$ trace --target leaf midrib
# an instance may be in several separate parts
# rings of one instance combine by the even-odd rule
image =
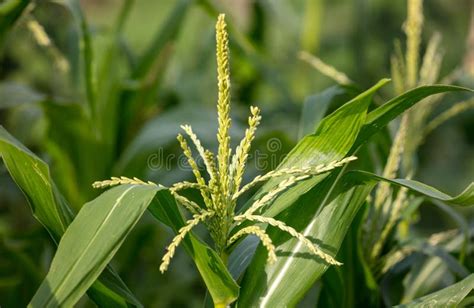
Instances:
[[[56,291],[50,296],[46,302],[46,305],[49,305],[54,298],[53,294],[59,294],[64,287],[67,281],[71,276],[75,269],[77,267],[81,260],[88,250],[94,243],[98,235],[117,207],[122,200],[128,192],[134,188],[139,187],[135,185],[125,190],[117,199],[111,210],[107,215],[105,219],[101,225],[97,230],[91,240],[73,264],[72,267],[68,272],[65,277],[59,285]]]
[[[274,279],[272,284],[269,286],[268,291],[263,298],[261,304],[264,308],[267,301],[275,291],[291,265],[293,261],[293,257],[300,251],[304,244],[299,240],[287,260],[275,279]],[[315,217],[319,215],[320,211],[326,204],[331,194],[335,188],[348,165],[344,165],[339,172],[339,173],[328,191],[315,215]],[[312,229],[313,225],[316,223],[316,219],[313,219],[310,224],[308,224],[304,230],[303,234],[306,238]]]

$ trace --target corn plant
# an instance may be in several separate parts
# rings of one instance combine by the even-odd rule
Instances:
[[[222,259],[226,259],[225,250],[241,237],[251,233],[258,236],[268,251],[268,260],[271,264],[276,261],[275,248],[266,232],[257,226],[245,227],[229,238],[230,231],[234,225],[239,225],[247,221],[263,223],[276,227],[298,239],[308,247],[311,252],[329,264],[341,265],[336,260],[301,234],[281,221],[254,214],[260,209],[267,205],[290,187],[301,181],[313,176],[331,171],[355,159],[355,157],[349,157],[323,165],[306,168],[285,168],[259,176],[241,188],[242,179],[251,144],[261,119],[260,110],[256,107],[250,107],[251,115],[248,120],[249,126],[242,140],[231,157],[229,129],[231,124],[230,113],[230,82],[228,36],[224,19],[224,15],[220,15],[216,26],[218,87],[219,91],[217,104],[219,128],[217,135],[219,146],[216,162],[214,154],[208,150],[204,149],[191,127],[186,125],[181,127],[193,142],[205,164],[207,172],[210,178],[207,184],[202,176],[197,164],[186,141],[182,135],[177,135],[180,145],[196,178],[196,183],[182,182],[174,184],[170,190],[180,204],[193,215],[193,219],[188,221],[181,229],[168,248],[168,252],[163,258],[160,269],[163,273],[167,268],[176,248],[193,227],[202,222],[206,225],[215,243],[215,247]],[[283,178],[282,182],[275,188],[257,200],[242,214],[236,215],[237,198],[260,182],[264,182],[273,178]],[[122,177],[94,183],[96,188],[125,184],[146,185],[157,185],[150,182],[146,183],[136,178],[132,179]],[[199,189],[205,204],[205,208],[201,208],[198,204],[179,194],[179,190],[194,188]]]
[[[34,215],[44,226],[58,245],[48,273],[30,303],[31,307],[74,306],[85,293],[99,306],[143,306],[108,264],[147,209],[160,222],[169,227],[175,234],[161,261],[157,260],[156,275],[167,270],[177,249],[182,247],[193,261],[215,306],[253,306],[272,307],[297,305],[314,285],[320,290],[319,305],[338,306],[337,300],[349,299],[333,289],[356,291],[356,285],[348,285],[355,280],[375,288],[368,268],[364,268],[364,256],[355,240],[362,228],[372,192],[379,181],[392,184],[419,196],[454,206],[472,206],[474,202],[474,184],[469,186],[457,196],[453,197],[429,186],[410,179],[397,179],[384,172],[383,176],[362,170],[367,144],[383,131],[387,124],[424,99],[436,94],[451,92],[470,92],[466,88],[444,85],[424,85],[406,88],[394,98],[379,106],[375,106],[373,96],[389,81],[385,78],[369,89],[361,92],[330,114],[318,121],[311,117],[303,119],[301,139],[277,168],[244,184],[243,176],[258,125],[265,120],[257,107],[250,107],[249,126],[233,154],[230,144],[231,106],[229,41],[223,14],[219,15],[216,26],[218,155],[205,148],[189,124],[181,126],[186,136],[178,135],[178,141],[195,177],[196,182],[179,182],[170,186],[134,177],[119,176],[93,183],[94,188],[113,187],[82,206],[76,215],[54,182],[47,164],[30,151],[4,129],[0,127],[0,154],[11,176],[27,197]],[[440,305],[459,305],[474,287],[473,275],[467,277],[447,288],[415,300],[412,305],[436,302]],[[213,243],[212,247],[192,229],[201,223],[205,226]],[[200,169],[189,143],[189,139],[204,163],[205,170]],[[438,237],[430,239],[433,245],[447,239]],[[200,196],[185,194],[189,191],[198,192]],[[252,188],[259,188],[251,197]],[[405,249],[398,254],[407,254]],[[338,79],[351,82],[348,78]]]
[[[161,61],[170,55],[166,50],[178,34],[191,1],[179,1],[142,55],[134,55],[138,65],[125,72],[121,69],[127,65],[121,43],[123,28],[134,1],[124,1],[112,28],[107,34],[103,53],[96,53],[92,32],[78,1],[66,1],[55,4],[71,17],[77,38],[74,42],[77,49],[77,57],[66,54],[59,47],[36,17],[36,11],[51,4],[12,0],[2,3],[0,10],[2,16],[0,26],[0,44],[16,35],[14,27],[26,29],[35,43],[47,54],[52,64],[52,70],[62,80],[71,80],[71,84],[64,82],[53,93],[48,95],[27,89],[34,94],[32,101],[41,108],[43,119],[47,124],[46,133],[41,138],[41,144],[33,144],[42,149],[52,160],[51,170],[42,162],[38,170],[47,168],[48,178],[53,175],[57,184],[45,188],[46,198],[42,202],[48,203],[57,198],[65,212],[57,217],[59,223],[55,228],[46,223],[47,228],[56,245],[66,227],[72,220],[76,212],[85,201],[98,195],[89,185],[95,179],[112,175],[112,171],[128,145],[125,141],[138,133],[136,122],[143,115],[138,111],[138,104],[143,108],[139,110],[149,109],[155,99],[154,93],[166,68]],[[112,268],[108,267],[102,280],[106,280],[128,292],[127,288]],[[105,283],[106,287],[94,285],[89,293],[98,293],[107,298],[111,287]],[[141,86],[133,88],[125,87],[126,81],[131,79]],[[14,100],[15,92],[2,96],[2,100]],[[65,104],[63,95],[72,101]]]
[[[360,241],[363,247],[358,253],[365,256],[362,266],[369,268],[372,274],[367,282],[369,294],[374,281],[381,281],[405,262],[416,253],[431,255],[430,249],[437,245],[441,246],[446,257],[430,257],[425,261],[419,262],[424,275],[431,274],[435,277],[441,272],[446,276],[454,272],[461,277],[467,277],[469,272],[463,264],[468,248],[471,232],[465,219],[455,211],[438,202],[432,202],[453,219],[460,228],[434,234],[423,242],[420,237],[410,233],[410,225],[413,213],[423,200],[415,196],[409,196],[407,188],[396,189],[387,182],[378,185],[374,196],[368,199],[367,203],[371,205],[368,209],[365,221],[361,221]],[[471,96],[458,102],[449,109],[434,117],[432,116],[436,107],[442,103],[444,95],[442,94],[425,99],[403,115],[393,141],[383,169],[383,177],[394,178],[398,175],[404,175],[409,178],[415,177],[417,169],[416,152],[429,133],[449,119],[474,107]],[[435,83],[438,79],[443,56],[440,47],[441,36],[436,32],[429,41],[422,61],[420,61],[420,50],[423,19],[423,0],[408,0],[407,5],[407,18],[403,28],[406,34],[406,53],[403,54],[400,41],[396,41],[395,52],[390,59],[395,93],[400,94],[415,87]],[[354,82],[345,74],[306,52],[302,52],[300,58],[341,85],[354,86]],[[412,286],[406,287],[401,302],[409,302],[420,292],[436,288],[437,278],[428,283],[414,277],[420,272],[410,277]],[[459,68],[442,80],[443,83],[452,83],[461,76],[462,72]],[[436,270],[426,265],[440,265],[444,262],[451,264],[451,261],[455,262],[458,272],[450,266],[446,269]],[[462,243],[456,249],[448,248],[454,239],[463,238]],[[458,260],[448,261],[450,252],[458,255]],[[391,305],[391,298],[387,295],[384,299],[385,305]],[[398,246],[393,247],[392,241],[396,241]],[[369,301],[368,297],[359,297]]]

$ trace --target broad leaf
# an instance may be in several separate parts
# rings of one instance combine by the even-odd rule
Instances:
[[[340,160],[346,156],[356,139],[362,126],[365,122],[367,109],[371,101],[372,94],[388,82],[386,78],[368,90],[359,95],[341,107],[330,115],[323,119],[314,134],[309,135],[303,138],[286,157],[277,169],[292,167],[300,167],[315,166],[321,164],[326,164],[336,160]],[[308,191],[327,176],[327,173],[319,176],[314,177],[295,186],[284,193],[264,210],[266,216],[274,216],[290,206],[303,194]],[[253,197],[247,204],[247,206],[277,185],[281,179],[275,179],[267,182]]]
[[[356,212],[351,212],[358,209],[370,192],[377,180],[389,181],[394,184],[403,186],[429,197],[460,205],[471,205],[470,201],[472,197],[472,185],[458,196],[452,197],[426,185],[422,185],[418,182],[407,180],[389,180],[366,172],[356,171],[350,171],[342,177],[334,192],[330,193],[333,188],[329,184],[335,181],[335,175],[332,175],[300,199],[285,213],[279,214],[277,218],[302,229],[302,233],[315,239],[319,245],[332,254],[336,254],[347,230]],[[263,306],[272,306],[278,303],[289,306],[296,304],[313,283],[322,275],[327,268],[325,264],[311,256],[304,246],[295,239],[287,240],[288,236],[279,231],[270,234],[276,244],[283,242],[279,247],[280,252],[277,263],[265,266],[265,250],[259,247],[254,260],[244,278],[242,292],[238,302],[245,306],[258,303]],[[321,209],[318,205],[327,203],[323,200],[328,200],[328,204]],[[466,273],[458,267],[454,266],[455,271]],[[311,213],[315,213],[312,219],[307,218]],[[257,279],[255,277],[265,277],[265,280]],[[358,187],[353,192],[350,187]],[[299,215],[291,215],[291,213],[302,213]],[[291,284],[283,283],[289,279]],[[453,265],[454,260],[450,260]]]
[[[301,242],[273,229],[269,233],[277,248],[278,261],[272,265],[266,264],[266,252],[260,245],[252,262],[243,279],[241,293],[238,303],[240,307],[257,306],[264,307],[287,306],[294,306],[312,285],[327,269],[328,265],[312,255]],[[277,219],[286,221],[290,225],[298,229],[332,255],[336,254],[352,221],[359,209],[374,186],[375,182],[369,184],[360,182],[357,178],[347,175],[343,176],[333,195],[319,214],[317,214],[319,206],[334,188],[333,185],[338,175],[332,175],[302,197],[287,211],[278,215]],[[301,213],[296,215],[290,213]]]
[[[359,147],[360,145],[369,141],[371,136],[378,132],[382,128],[405,111],[426,97],[436,94],[448,92],[465,91],[472,91],[470,89],[456,86],[442,85],[431,85],[429,86],[421,86],[406,92],[396,97],[369,113],[365,124],[355,143],[354,148]]]
[[[51,179],[49,167],[40,159],[9,134],[4,128],[0,126],[0,154],[10,174],[27,199],[33,214],[38,221],[46,228],[55,242],[57,244],[73,218],[73,213]],[[108,305],[112,304],[116,306],[127,306],[126,301],[140,307],[140,303],[134,297],[112,268],[108,267],[88,292],[89,296],[95,300],[97,304]]]
[[[163,189],[156,186],[148,185],[124,185],[110,189],[92,201],[84,205],[62,237],[48,273],[29,305],[33,307],[72,306],[76,303],[102,272],[146,209],[158,190]]]
[[[411,308],[422,307],[457,307],[461,302],[474,288],[474,274],[472,274],[461,281],[441,290],[428,295],[424,296],[409,303],[396,306],[397,307]]]
[[[216,306],[225,306],[231,303],[237,299],[240,289],[215,251],[210,248],[191,233],[188,234],[182,243],[186,251],[193,259],[209,291]],[[176,202],[170,193],[164,191],[158,194],[148,209],[156,218],[172,228],[176,233],[184,224],[183,219],[177,207]]]
[[[0,154],[10,174],[16,183],[25,195],[31,207],[34,216],[44,225],[55,241],[58,241],[67,228],[68,224],[72,221],[73,215],[65,201],[59,193],[51,178],[49,168],[45,163],[13,137],[0,125]]]
[[[361,179],[369,179],[385,181],[395,185],[402,186],[408,188],[413,191],[417,192],[427,197],[439,200],[450,204],[462,206],[470,206],[474,205],[474,183],[472,183],[462,192],[458,195],[454,197],[451,196],[423,183],[414,180],[402,179],[388,179],[369,172],[357,170],[358,171],[350,171],[356,174]]]
[[[320,283],[322,287],[318,299],[317,307],[375,307],[379,301],[378,298],[378,285],[369,267],[365,262],[364,256],[360,243],[360,234],[366,217],[365,210],[369,205],[366,201],[354,219],[349,230],[344,238],[337,256],[338,260],[344,264],[343,268],[335,266],[329,268],[321,278]]]
[[[332,159],[338,159],[338,150],[352,147],[351,153],[387,124],[391,120],[420,100],[432,94],[450,91],[462,91],[467,89],[457,87],[445,86],[428,86],[415,89],[400,96],[371,112],[365,121],[365,110],[355,109],[357,98],[337,110],[323,121],[315,134],[322,133],[327,133],[332,149],[330,153],[324,144],[307,144],[307,137],[302,140],[288,156],[287,160],[298,166],[305,164],[310,165],[316,165]],[[297,240],[292,239],[279,246],[291,256],[279,258],[276,264],[270,265],[265,264],[266,253],[260,246],[242,284],[241,296],[238,301],[244,306],[259,304],[272,306],[272,304],[289,305],[297,303],[301,297],[324,272],[327,266],[319,261],[304,258],[295,254],[305,249]],[[338,177],[332,177],[334,182],[323,185],[319,184],[314,189],[317,193],[309,193],[301,198],[295,203],[299,196],[320,181],[312,179],[291,189],[269,206],[264,214],[270,216],[280,213],[282,209],[288,209],[287,214],[282,213],[278,218],[299,229],[306,235],[314,236],[322,247],[330,245],[327,250],[334,255],[338,250],[344,235],[340,230],[346,230],[351,223],[352,217],[342,221],[339,217],[330,217],[322,214],[332,210],[330,199],[332,187]],[[343,121],[351,115],[351,110],[356,114],[362,114],[362,118],[365,123],[360,133],[356,125],[350,125]],[[340,206],[347,209],[359,207],[363,200],[353,199]],[[280,239],[287,239],[286,235],[276,231],[272,238],[277,244]],[[373,185],[373,179],[368,184],[361,187],[357,192],[369,194],[370,190],[366,188]],[[330,221],[334,222],[338,228],[320,229],[319,224],[323,226]],[[355,129],[357,140],[345,137]],[[257,195],[266,191],[271,183],[270,180]],[[347,185],[343,180],[336,187]],[[306,144],[304,148],[299,148],[302,144]],[[347,109],[344,114],[340,109]],[[344,144],[352,139],[351,144]],[[306,184],[306,189],[300,188]],[[252,279],[248,278],[252,272]],[[343,223],[349,224],[344,227]],[[290,278],[294,276],[299,279]]]
[[[228,265],[229,270],[234,278],[237,279],[241,276],[250,263],[254,255],[255,251],[259,244],[259,238],[255,236],[251,235],[243,239],[239,244],[232,252],[229,258]]]
[[[308,134],[310,134],[314,132],[328,110],[329,106],[336,96],[340,95],[344,92],[342,88],[334,86],[334,87],[329,88],[320,93],[312,95],[306,98],[303,104],[300,121],[299,128],[298,136],[301,138]]]

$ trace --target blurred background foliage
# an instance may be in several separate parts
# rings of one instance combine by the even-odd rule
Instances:
[[[135,176],[168,184],[189,177],[189,172],[176,167],[177,159],[172,160],[168,168],[154,164],[163,157],[179,153],[175,138],[181,124],[190,122],[206,144],[214,145],[216,85],[213,29],[215,12],[226,12],[230,24],[233,115],[235,124],[245,124],[246,106],[257,105],[263,110],[263,121],[254,149],[281,157],[296,144],[303,100],[334,85],[334,81],[322,75],[298,58],[298,53],[304,49],[344,72],[362,89],[390,75],[390,56],[394,53],[394,39],[404,40],[402,25],[406,15],[406,1],[362,0],[301,0],[293,1],[271,0],[231,0],[130,1],[131,5],[122,9],[123,0],[83,0],[81,5],[91,33],[93,62],[92,71],[108,61],[107,73],[95,75],[96,99],[118,104],[117,121],[103,130],[106,142],[100,145],[87,143],[91,134],[84,107],[89,95],[85,92],[78,42],[80,32],[71,12],[59,1],[41,1],[28,4],[9,33],[0,33],[0,124],[51,165],[52,174],[69,202],[76,209],[99,193],[90,188],[92,181],[115,175]],[[24,197],[9,177],[4,166],[0,164],[0,307],[24,306],[32,296],[47,271],[54,249],[46,231],[31,216]],[[113,263],[123,279],[146,307],[196,307],[201,305],[205,290],[192,264],[181,250],[167,274],[159,275],[158,264],[170,235],[146,216],[124,244]],[[474,173],[474,112],[470,110],[447,122],[429,136],[420,148],[417,174],[414,178],[453,194],[469,184]],[[474,4],[469,0],[425,0],[422,50],[426,49],[429,38],[436,32],[441,33],[444,55],[440,76],[446,76],[456,69],[462,69],[461,84],[472,88],[474,72],[473,24]],[[448,229],[452,222],[433,207],[422,207],[416,232],[427,234]],[[130,13],[119,32],[116,17],[122,13]],[[439,105],[437,114],[448,108],[452,102],[446,101]],[[48,35],[51,44],[42,44],[41,29]],[[278,137],[278,149],[271,149],[267,144]],[[381,96],[392,97],[394,92],[388,86]],[[250,166],[249,178],[262,171]],[[242,134],[242,125],[236,125],[234,135]],[[150,61],[142,61],[152,49]],[[339,103],[346,101],[347,95],[340,95]],[[464,213],[472,221],[472,210]],[[1,1],[0,7],[12,1]],[[168,19],[170,28],[163,28]]]

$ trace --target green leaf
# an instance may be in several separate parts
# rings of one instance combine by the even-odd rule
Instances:
[[[4,128],[0,126],[0,153],[7,169],[14,180],[23,192],[28,200],[34,216],[44,225],[55,241],[58,241],[67,228],[68,224],[72,221],[73,215],[65,201],[59,193],[51,178],[48,166],[33,153],[10,135]]]
[[[306,98],[303,104],[300,121],[300,125],[298,134],[299,138],[301,138],[306,135],[314,132],[327,111],[329,106],[335,97],[343,93],[344,92],[342,88],[335,86],[329,88],[322,92],[318,94],[312,95]]]
[[[122,94],[121,107],[122,105],[121,120],[121,134],[128,138],[130,134],[129,130],[143,119],[138,118],[144,107],[148,107],[154,103],[157,90],[168,63],[170,63],[169,58],[172,45],[176,39],[184,23],[186,14],[194,0],[178,0],[168,16],[154,36],[151,43],[142,56],[138,58],[138,62],[130,77],[132,82],[138,85],[138,89],[126,89]],[[130,124],[135,124],[131,128]]]
[[[0,47],[2,46],[6,36],[9,30],[13,27],[15,23],[21,15],[31,1],[32,0],[9,0],[1,3],[0,6]]]
[[[266,252],[260,245],[252,262],[245,274],[241,286],[241,295],[238,302],[240,307],[257,306],[265,307],[284,306],[294,306],[312,285],[327,269],[328,265],[316,258],[298,241],[274,229],[270,229],[269,233],[275,245],[278,245],[277,251],[278,261],[271,265],[266,264]],[[325,250],[333,255],[337,253],[348,229],[359,209],[374,186],[375,182],[367,184],[359,181],[355,176],[345,175],[340,179],[340,184],[334,187],[337,175],[333,174],[302,197],[289,209],[276,217],[294,227],[317,243]],[[334,192],[320,214],[317,210],[327,197],[335,188]]]
[[[322,284],[321,292],[318,299],[317,307],[355,307],[354,305],[353,298],[351,298],[351,294],[356,290],[353,289],[345,288],[345,284],[348,282],[343,280],[346,278],[343,276],[344,272],[331,266],[327,271],[322,278],[321,284]],[[351,306],[347,303],[352,302]]]
[[[432,85],[430,86],[421,86],[406,92],[396,97],[369,113],[365,124],[354,145],[354,149],[358,147],[362,144],[368,142],[371,136],[378,132],[382,128],[405,111],[423,99],[432,95],[446,92],[467,91],[474,91],[470,89],[456,86],[442,85]]]
[[[343,241],[337,256],[338,260],[345,265],[342,267],[330,267],[321,278],[320,282],[322,286],[318,300],[317,307],[375,307],[379,301],[378,297],[378,285],[369,267],[365,262],[364,256],[360,244],[360,234],[366,218],[366,210],[369,205],[366,201],[358,212],[352,223],[350,228]]]
[[[109,176],[110,161],[112,156],[111,149],[108,145],[107,141],[97,136],[97,132],[89,120],[88,116],[82,105],[78,104],[61,104],[53,102],[45,102],[42,106],[48,121],[47,138],[44,143],[46,149],[51,156],[55,165],[53,176],[58,179],[58,184],[67,199],[75,209],[79,210],[84,203],[97,195],[97,191],[93,189],[91,185],[95,180],[105,178]]]
[[[336,160],[340,160],[346,156],[356,140],[360,130],[365,121],[367,109],[370,104],[372,95],[380,88],[388,82],[388,79],[383,79],[374,86],[353,99],[322,120],[315,133],[304,137],[291,151],[277,169],[293,167],[315,166],[321,164],[326,164]],[[312,178],[299,184],[288,190],[284,193],[264,210],[266,216],[272,217],[276,215],[287,208],[297,200],[300,196],[308,191],[328,175],[324,174]],[[269,191],[279,183],[281,179],[275,179],[267,182],[253,197],[242,210],[242,211],[254,201],[258,199]]]
[[[151,185],[120,185],[104,193],[92,201],[85,204],[68,228],[62,237],[48,273],[35,295],[30,303],[31,307],[68,306],[73,306],[99,276],[145,211],[157,192],[163,188]]]
[[[439,200],[453,205],[466,206],[470,206],[474,205],[474,183],[472,183],[462,192],[458,195],[454,197],[451,196],[423,183],[414,180],[402,179],[389,179],[369,172],[357,170],[358,171],[351,171],[352,173],[356,173],[359,178],[364,179],[379,180],[388,182],[396,185],[401,186],[408,188],[413,191],[417,192],[427,197]]]
[[[228,265],[229,270],[234,278],[237,279],[241,276],[250,263],[254,255],[255,251],[259,244],[259,240],[257,236],[250,235],[244,239],[233,249],[232,253],[229,258]]]
[[[89,111],[93,118],[95,118],[96,112],[96,87],[93,69],[95,65],[94,61],[92,41],[88,25],[85,17],[78,0],[64,0],[60,1],[71,13],[77,26],[79,37],[78,45],[80,52],[80,59],[82,67],[83,80],[86,94]]]
[[[72,211],[62,196],[57,189],[55,183],[52,181],[48,165],[45,163],[8,133],[4,128],[0,126],[0,156],[2,157],[6,167],[13,179],[24,194],[27,199],[33,214],[38,221],[47,229],[56,244],[58,243],[61,237],[72,220],[74,215]],[[139,302],[128,289],[111,267],[107,267],[104,272],[94,284],[88,292],[89,296],[95,300],[97,304],[108,305],[112,303],[116,306],[127,306],[126,301],[140,307]]]
[[[241,295],[238,303],[243,306],[256,305],[259,299],[261,304],[280,304],[285,305],[291,302],[295,303],[308,289],[316,279],[323,274],[328,267],[324,264],[310,259],[298,258],[293,256],[292,250],[299,256],[307,254],[299,242],[292,239],[288,240],[287,235],[274,230],[272,239],[275,245],[283,244],[285,250],[292,256],[280,257],[274,265],[266,265],[266,252],[260,246],[241,285]],[[384,79],[373,87],[361,94],[322,120],[315,133],[302,139],[288,155],[278,168],[316,165],[344,158],[355,142],[360,130],[366,119],[366,113],[374,92],[389,81]],[[283,194],[264,211],[265,216],[274,216],[281,213],[277,218],[300,230],[308,226],[304,233],[315,237],[316,214],[321,203],[325,202],[327,196],[333,189],[337,176],[327,174],[314,177],[290,189]],[[342,217],[336,217],[334,221],[340,221],[341,229],[319,229],[318,234],[322,237],[316,237],[322,243],[331,243],[331,253],[335,254],[338,250],[347,229],[362,202],[354,196],[351,205],[355,212],[349,210],[343,213],[337,213]],[[253,201],[272,189],[279,181],[270,179],[253,198]],[[351,190],[347,194],[363,195],[369,193],[371,188],[364,185],[357,189]],[[308,259],[312,267],[307,273],[303,267],[308,265]],[[293,219],[289,220],[287,215],[290,211],[294,212]],[[333,206],[339,202],[345,202],[342,195],[338,201],[334,201]],[[329,215],[322,220],[326,224],[330,219]],[[281,212],[288,209],[286,214]],[[290,285],[285,281],[292,281]],[[342,204],[338,209],[344,208]]]
[[[464,278],[469,275],[469,270],[461,264],[445,249],[441,247],[432,245],[425,241],[418,241],[414,240],[413,243],[409,243],[403,247],[413,248],[415,252],[416,251],[424,254],[430,256],[436,257],[442,260],[443,262],[451,272],[455,274],[459,277]]]
[[[345,233],[358,209],[374,184],[374,179],[369,179],[365,186],[360,182],[366,179],[357,179],[356,184],[352,183],[344,176],[339,184],[336,183],[337,177],[333,174],[322,183],[320,177],[315,177],[289,190],[268,207],[263,215],[272,216],[280,213],[277,218],[298,229],[304,234],[314,237],[320,245],[333,255],[337,253]],[[305,137],[290,153],[282,165],[315,165],[340,158],[348,153],[352,153],[393,119],[418,101],[432,94],[448,91],[462,91],[468,89],[446,86],[434,86],[432,87],[421,87],[405,93],[373,111],[365,119],[365,114],[367,106],[365,100],[370,99],[369,90],[343,106],[322,121],[315,134]],[[258,248],[255,257],[244,277],[239,304],[243,306],[254,305],[294,305],[324,272],[328,266],[304,254],[304,247],[296,240],[287,238],[282,232],[274,231],[272,239],[279,249],[283,250],[284,255],[273,265],[266,264],[266,252],[262,247]],[[274,185],[270,180],[255,196],[260,196]],[[308,137],[320,141],[314,137],[318,137],[326,142],[308,142]],[[326,226],[331,222],[336,225],[331,227]],[[336,212],[343,209],[348,212],[340,213]],[[305,194],[310,188],[314,187],[309,193]],[[353,196],[346,201],[346,196]],[[351,190],[354,185],[360,186]],[[340,192],[334,194],[333,189]],[[353,178],[358,176],[346,175]],[[346,193],[342,187],[346,187]]]
[[[299,199],[289,210],[275,217],[295,227],[305,235],[309,235],[316,240],[318,244],[333,254],[337,253],[344,237],[345,233],[357,211],[374,186],[376,180],[388,180],[365,171],[350,171],[343,176],[332,193],[333,188],[331,184],[337,182],[334,174]],[[269,234],[280,251],[278,261],[272,265],[265,265],[265,256],[266,252],[261,246],[257,250],[255,259],[244,277],[239,304],[246,306],[258,303],[263,306],[272,306],[278,303],[282,305],[295,305],[310,287],[327,269],[327,265],[312,257],[296,239],[289,239],[285,234],[275,230]],[[457,197],[452,197],[426,185],[419,185],[419,182],[406,180],[389,180],[395,184],[409,188],[431,198],[441,199],[448,202],[469,200],[472,190],[468,189]],[[326,197],[329,203],[319,212],[320,206],[325,204]]]
[[[239,291],[239,287],[232,277],[216,252],[196,237],[191,232],[183,241],[184,248],[194,261],[212,297],[215,306],[227,306],[238,298]],[[169,192],[164,191],[158,194],[152,203],[149,208],[150,212],[159,220],[172,228],[176,233],[184,225],[184,221],[180,213],[175,200]]]
[[[409,303],[396,306],[395,307],[413,308],[420,307],[457,307],[460,302],[474,289],[474,274],[471,274],[466,278],[461,281],[441,290],[417,299]]]

